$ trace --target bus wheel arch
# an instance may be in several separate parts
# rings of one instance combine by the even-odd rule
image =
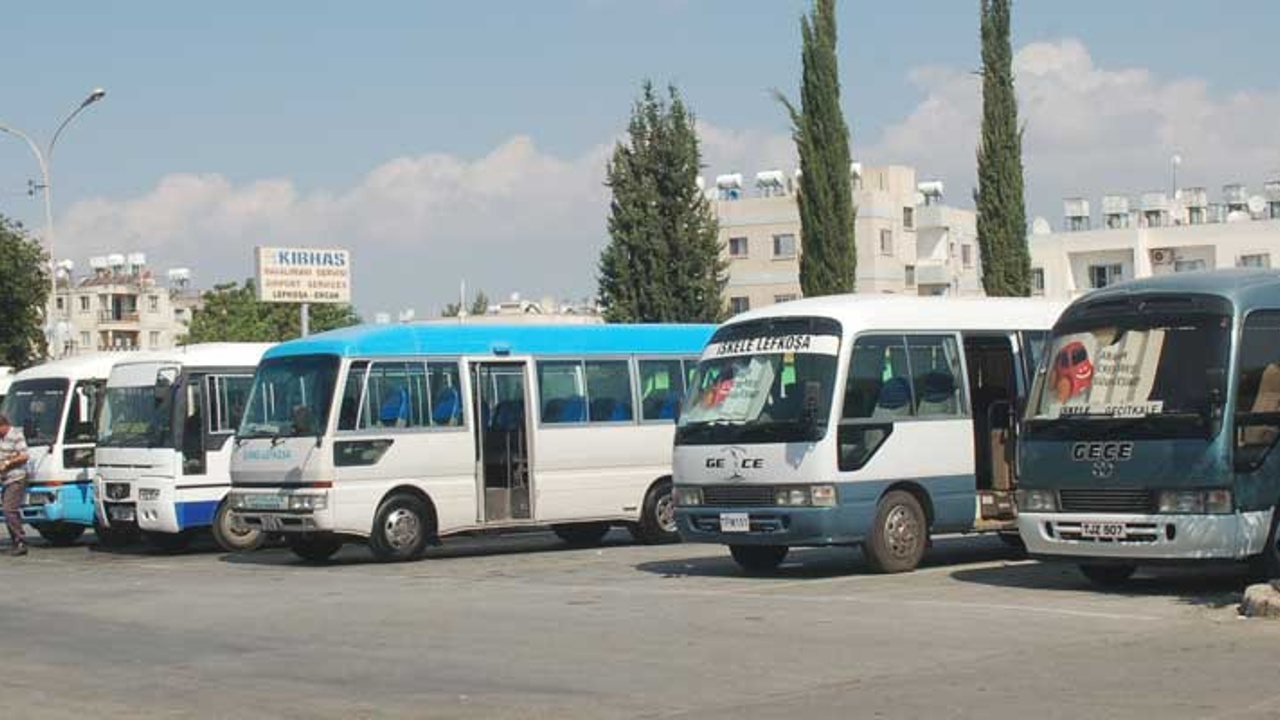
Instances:
[[[629,528],[634,539],[644,544],[663,544],[679,542],[680,538],[674,517],[673,478],[669,475],[665,475],[654,480],[646,490],[641,509],[641,518]]]
[[[887,495],[894,491],[902,491],[913,495],[923,510],[928,528],[932,528],[935,522],[935,511],[930,494],[924,487],[916,483],[908,481],[899,481],[886,488],[877,502],[882,502]]]
[[[380,501],[372,523],[369,545],[375,556],[381,561],[395,561],[412,560],[418,558],[429,544],[435,542],[438,529],[438,516],[435,504],[427,493],[414,485],[400,485],[386,492]]]

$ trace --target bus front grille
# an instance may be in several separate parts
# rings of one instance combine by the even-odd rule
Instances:
[[[1058,492],[1062,512],[1134,513],[1145,514],[1154,511],[1153,498],[1151,491],[1140,489],[1063,489]]]
[[[715,507],[734,507],[771,506],[775,504],[775,492],[773,486],[765,485],[712,485],[703,487],[703,503],[708,506]]]

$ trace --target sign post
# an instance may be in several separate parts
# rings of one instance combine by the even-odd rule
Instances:
[[[259,246],[256,250],[256,286],[260,302],[299,304],[300,308],[300,329],[303,338],[310,332],[310,304],[338,304],[351,303],[350,252],[344,249],[289,248]]]

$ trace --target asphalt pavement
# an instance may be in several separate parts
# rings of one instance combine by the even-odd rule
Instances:
[[[232,557],[207,546],[182,555],[160,555],[142,548],[102,551],[88,543],[60,550],[36,545],[28,558],[0,557],[0,710],[5,718],[695,718],[699,720],[758,718],[1234,718],[1280,718],[1280,622],[1240,619],[1235,608],[1246,581],[1240,570],[1182,570],[1140,575],[1120,593],[1093,590],[1072,568],[1019,560],[995,537],[939,539],[919,572],[890,576],[871,575],[855,550],[799,550],[773,577],[744,577],[719,546],[637,546],[618,531],[599,549],[569,549],[549,534],[451,540],[418,563],[377,565],[362,547],[349,546],[328,566],[304,566],[280,548]]]

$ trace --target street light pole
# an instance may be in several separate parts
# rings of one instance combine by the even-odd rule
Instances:
[[[45,212],[45,241],[49,255],[50,287],[51,292],[46,310],[46,330],[50,341],[49,348],[50,356],[56,358],[61,354],[57,341],[57,329],[55,315],[57,292],[57,265],[54,253],[54,225],[52,203],[51,164],[53,151],[62,132],[77,115],[90,105],[102,99],[106,93],[103,88],[95,88],[62,122],[57,128],[50,141],[46,151],[42,153],[37,143],[28,135],[17,129],[0,122],[0,131],[17,137],[25,141],[35,156],[41,173]]]

